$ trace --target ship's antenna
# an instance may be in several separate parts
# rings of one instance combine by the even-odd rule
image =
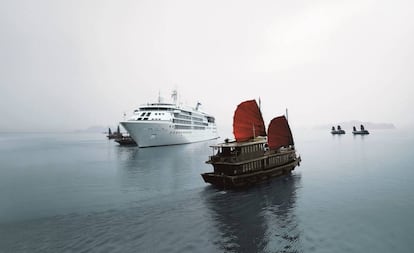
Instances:
[[[196,105],[195,110],[198,111],[199,107],[199,106],[202,104],[198,101]]]
[[[177,104],[177,101],[178,93],[176,89],[174,89],[171,95],[171,96],[173,100],[174,104]]]
[[[160,91],[159,89],[158,98],[158,103],[161,103],[161,96]]]

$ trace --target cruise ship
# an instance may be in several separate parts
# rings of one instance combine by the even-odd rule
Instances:
[[[150,103],[139,106],[138,109],[134,110],[133,115],[128,120],[120,122],[137,144],[140,147],[148,147],[172,145],[191,143],[215,139],[219,138],[214,117],[213,116],[199,110],[200,103],[197,103],[195,108],[183,106],[177,104],[177,93],[175,90],[172,95],[173,103],[162,103],[160,96],[157,103]]]

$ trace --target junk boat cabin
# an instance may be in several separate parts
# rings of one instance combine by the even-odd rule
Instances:
[[[300,163],[301,158],[296,155],[293,139],[287,120],[284,116],[274,118],[269,125],[268,134],[266,134],[263,121],[260,110],[254,99],[240,104],[236,110],[233,125],[233,130],[236,141],[231,141],[227,140],[223,143],[212,145],[213,150],[213,154],[206,163],[213,165],[214,171],[201,174],[206,183],[210,183],[220,188],[233,188],[247,186],[270,178],[279,176],[290,173]],[[240,113],[239,109],[247,113]],[[249,114],[253,111],[253,116]]]

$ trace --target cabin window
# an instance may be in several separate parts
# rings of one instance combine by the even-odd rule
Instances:
[[[230,148],[226,148],[228,147],[224,148],[223,147],[222,151],[224,155],[230,155]]]
[[[140,118],[136,119],[138,120],[142,120],[141,116]]]
[[[148,112],[146,115],[146,117],[150,116],[151,112]]]
[[[143,117],[145,114],[145,112],[144,112],[139,116]]]
[[[236,154],[239,155],[241,152],[241,148],[240,147],[236,147],[235,150],[236,150]]]

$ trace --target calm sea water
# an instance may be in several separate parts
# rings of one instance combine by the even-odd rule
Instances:
[[[296,146],[302,157],[302,162],[292,175],[270,181],[244,191],[220,191],[204,183],[199,174],[213,169],[204,162],[212,152],[209,142],[175,146],[140,149],[136,147],[121,147],[99,134],[0,134],[0,252],[388,252],[414,252],[414,165],[414,134],[400,130],[372,131],[370,136],[332,136],[324,130],[295,131]]]

